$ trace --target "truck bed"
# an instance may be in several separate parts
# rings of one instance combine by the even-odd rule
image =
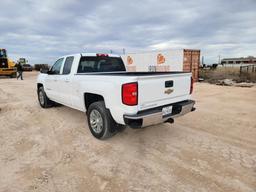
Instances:
[[[182,72],[178,71],[166,72],[127,72],[123,71],[125,72],[98,72],[82,73],[78,73],[75,75],[100,75],[117,76],[151,76],[166,75],[171,74],[169,75],[176,74],[182,74],[191,73],[189,72]]]

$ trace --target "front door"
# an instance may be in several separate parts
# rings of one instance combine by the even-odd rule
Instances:
[[[73,94],[72,87],[72,79],[71,70],[74,59],[74,57],[72,56],[70,56],[65,59],[65,60],[63,68],[62,73],[59,77],[59,96],[60,102],[66,105],[71,106],[72,106],[72,96],[73,98],[72,92]]]
[[[59,82],[60,72],[63,64],[64,58],[59,58],[54,64],[49,71],[46,79],[45,80],[45,86],[44,88],[47,95],[51,100],[58,102],[59,100],[58,94],[59,90]]]

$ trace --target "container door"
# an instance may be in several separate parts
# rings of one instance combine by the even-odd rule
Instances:
[[[186,72],[192,72],[192,76],[194,80],[194,81],[198,81],[199,72],[200,58],[200,50],[194,50],[186,49],[184,50],[183,67],[183,71]]]

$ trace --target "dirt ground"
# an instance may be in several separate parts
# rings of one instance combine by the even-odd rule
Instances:
[[[224,87],[202,83],[195,85],[194,98],[196,102],[197,111],[176,119],[174,124],[164,124],[137,130],[127,129],[108,140],[100,141],[94,138],[89,131],[85,115],[81,112],[62,106],[49,109],[41,109],[37,101],[35,80],[36,73],[25,73],[25,81],[19,81],[15,79],[0,78],[0,192],[41,191],[71,192],[76,191],[112,191],[116,192],[127,191],[211,191],[215,192],[226,191],[256,192],[256,86],[252,88]]]

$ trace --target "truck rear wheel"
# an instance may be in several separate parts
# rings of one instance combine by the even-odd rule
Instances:
[[[89,128],[93,136],[97,138],[98,139],[105,139],[110,137],[114,135],[117,131],[116,126],[117,126],[108,109],[106,109],[104,101],[97,101],[99,102],[92,103],[89,107],[87,112],[87,116]]]
[[[43,87],[39,87],[38,92],[38,99],[39,103],[42,108],[48,108],[53,106],[53,101],[50,100],[47,96],[45,92]]]

